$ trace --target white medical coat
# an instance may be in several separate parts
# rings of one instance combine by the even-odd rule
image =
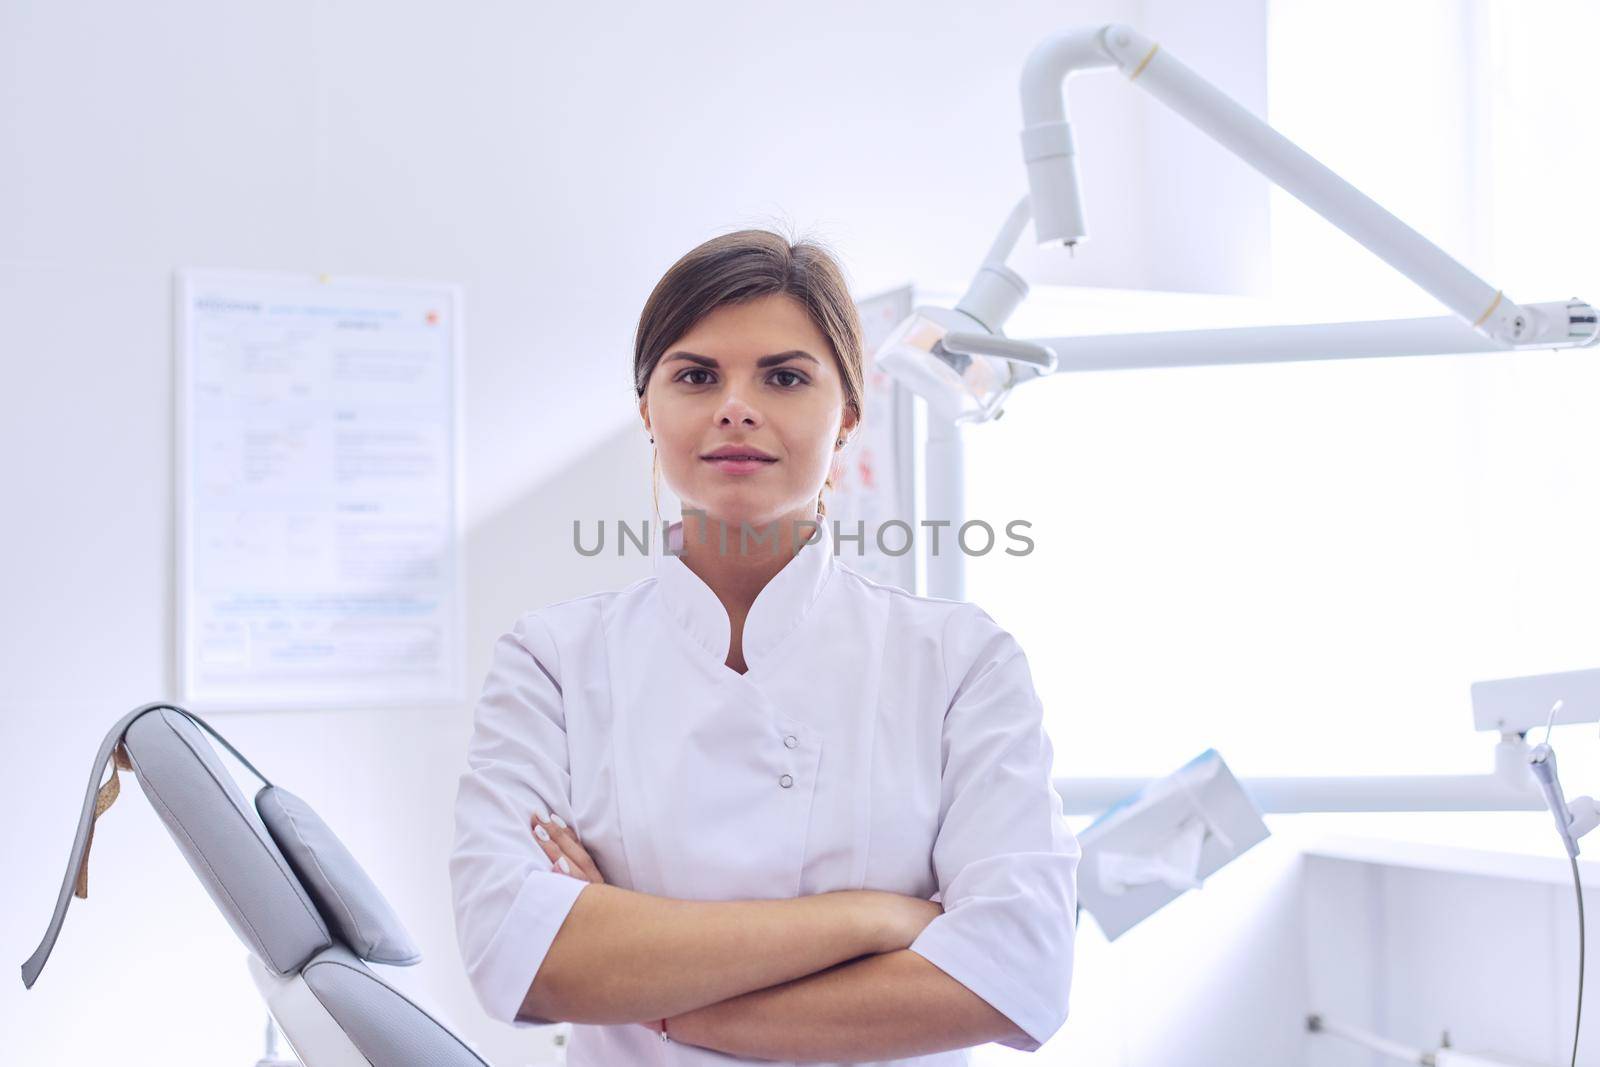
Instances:
[[[668,551],[652,544],[652,574],[620,590],[586,595],[525,613],[497,642],[478,705],[455,808],[455,844],[449,864],[458,943],[471,984],[489,1016],[517,1027],[549,1024],[516,1013],[585,881],[554,869],[530,832],[532,815],[559,814],[578,835],[608,883],[650,894],[693,900],[777,899],[864,887],[938,899],[944,909],[909,946],[1014,1021],[1031,1039],[1012,1046],[1033,1051],[1060,1027],[1068,1014],[1080,849],[1051,780],[1053,751],[1023,650],[1012,636],[975,604],[916,595],[873,582],[835,558],[836,531],[824,520],[820,541],[804,546],[758,594],[743,631],[744,675],[727,666],[731,621],[713,591],[681,560],[682,522],[670,524]],[[644,1025],[573,1025],[567,1055],[572,1066],[772,1064],[673,1042],[665,1043]],[[964,1050],[882,1062],[943,1067],[969,1062]]]

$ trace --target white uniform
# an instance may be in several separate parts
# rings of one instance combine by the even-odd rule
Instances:
[[[528,612],[498,641],[480,699],[455,809],[455,847],[449,865],[459,946],[471,983],[489,1016],[517,1027],[548,1024],[516,1013],[556,934],[587,882],[554,869],[531,834],[531,816],[557,813],[573,828],[609,884],[675,899],[778,899],[863,887],[934,899],[945,908],[909,946],[1011,1019],[1032,1037],[1012,1047],[1032,1051],[1052,1035],[1068,1016],[1080,850],[1051,781],[1053,752],[1023,651],[1012,636],[972,603],[917,596],[867,579],[835,558],[835,532],[823,521],[821,540],[803,547],[758,594],[742,634],[747,674],[727,667],[731,621],[713,591],[681,560],[682,522],[669,526],[670,551],[652,545],[653,574],[619,590],[591,594]],[[572,1066],[773,1064],[662,1040],[644,1025],[573,1025],[567,1060]],[[969,1062],[964,1050],[880,1062],[945,1067]]]

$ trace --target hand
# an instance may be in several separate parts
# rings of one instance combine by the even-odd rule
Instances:
[[[595,863],[574,832],[556,815],[550,820],[544,820],[535,815],[532,824],[535,840],[544,851],[558,872],[596,884],[605,884],[604,879]]]

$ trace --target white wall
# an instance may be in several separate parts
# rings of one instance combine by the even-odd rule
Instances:
[[[474,693],[494,637],[527,607],[633,580],[643,561],[585,560],[567,549],[571,519],[649,514],[648,459],[628,383],[637,310],[662,270],[699,240],[737,226],[787,221],[834,244],[861,295],[907,280],[961,285],[1021,190],[1016,75],[1031,45],[1052,31],[1116,18],[1144,30],[1254,109],[1263,109],[1264,0],[1228,0],[1199,19],[1174,0],[1015,3],[977,14],[970,4],[822,2],[778,9],[731,2],[659,5],[283,3],[228,7],[189,2],[67,4],[12,0],[0,15],[0,346],[9,403],[0,426],[0,588],[10,609],[0,620],[0,855],[7,857],[0,940],[17,965],[32,951],[54,901],[92,753],[106,726],[136,704],[174,697],[171,271],[183,265],[457,280],[466,287],[467,646]],[[75,901],[56,953],[35,990],[0,986],[0,1061],[38,1063],[252,1063],[263,1018],[236,941],[137,789],[129,788],[97,832],[87,901]],[[488,1023],[469,994],[455,950],[446,874],[451,804],[471,716],[467,702],[440,710],[222,716],[216,725],[261,767],[322,810],[385,890],[423,947],[425,965],[397,976],[433,997],[498,1064],[526,1063],[534,1038]],[[1093,238],[1070,262],[1024,250],[1014,262],[1041,282],[1251,293],[1262,286],[1267,209],[1264,183],[1197,138],[1172,140],[1173,117],[1108,73],[1074,79],[1072,100]]]

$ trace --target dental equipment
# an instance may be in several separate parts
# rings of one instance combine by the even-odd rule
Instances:
[[[1566,701],[1558,697],[1550,709],[1546,725],[1546,740],[1534,748],[1529,757],[1530,766],[1556,822],[1558,833],[1568,854],[1576,889],[1579,948],[1577,1007],[1571,1064],[1576,1067],[1577,1050],[1581,1026],[1586,947],[1586,929],[1581,878],[1576,858],[1579,851],[1578,839],[1600,823],[1600,812],[1591,796],[1582,796],[1568,806],[1557,773],[1555,753],[1549,744],[1549,736],[1557,714]]]
[[[1529,765],[1556,822],[1558,833],[1569,856],[1575,858],[1580,850],[1577,840],[1600,823],[1600,808],[1590,796],[1581,796],[1568,805],[1558,776],[1555,752],[1548,743],[1549,728],[1563,702],[1558,700],[1551,710],[1551,723],[1547,724],[1546,741],[1534,747],[1530,753]]]
[[[924,506],[928,514],[959,528],[966,514],[963,426],[1000,418],[1010,392],[1030,380],[1062,372],[1593,347],[1600,342],[1595,309],[1582,299],[1518,305],[1147,38],[1125,25],[1114,23],[1056,34],[1034,47],[1021,76],[1022,148],[1029,192],[1014,204],[966,290],[952,308],[917,306],[878,347],[875,362],[925,401],[928,408]],[[1439,300],[1454,314],[1430,318],[1026,339],[1005,337],[1004,325],[1029,293],[1028,281],[1005,263],[1031,219],[1037,244],[1057,242],[1071,250],[1087,238],[1074,141],[1066,117],[1064,87],[1072,73],[1113,67]],[[1491,774],[1463,775],[1256,778],[1242,782],[1262,813],[1430,810],[1535,810],[1545,804],[1529,775],[1528,748],[1517,729],[1503,726]],[[1068,814],[1096,814],[1147,784],[1144,778],[1058,778]],[[926,593],[965,600],[964,552],[933,552],[925,554]]]
[[[965,513],[959,426],[1000,418],[1005,399],[1016,386],[1048,374],[1083,371],[1589,347],[1600,341],[1594,308],[1581,299],[1518,305],[1143,35],[1125,25],[1113,23],[1054,35],[1035,47],[1024,64],[1020,88],[1024,124],[1021,140],[1029,191],[1011,210],[965,293],[951,309],[918,306],[879,347],[877,363],[927,402],[929,413],[927,509],[958,525]],[[1073,138],[1066,116],[1064,85],[1072,73],[1114,67],[1207,135],[1437,298],[1454,314],[1433,318],[1029,339],[1005,338],[1003,326],[1028,293],[1028,282],[1005,262],[1031,217],[1037,244],[1058,242],[1070,250],[1088,238]],[[962,554],[930,553],[927,558],[928,593],[963,600]]]
[[[1544,719],[1545,740],[1526,751],[1526,763],[1543,798],[1556,821],[1557,830],[1568,856],[1575,859],[1580,850],[1577,840],[1600,824],[1600,804],[1587,795],[1568,803],[1558,773],[1556,756],[1548,741],[1559,712],[1571,702],[1574,710],[1562,717],[1565,723],[1600,722],[1600,668],[1481,681],[1471,687],[1475,724],[1478,731],[1500,731],[1504,738],[1514,733],[1519,740],[1539,722],[1537,708],[1549,706]]]

